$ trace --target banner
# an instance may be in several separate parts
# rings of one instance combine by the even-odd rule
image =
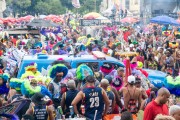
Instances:
[[[101,20],[97,19],[89,19],[91,20],[87,19],[81,19],[80,22],[80,26],[96,26],[101,25]]]
[[[76,8],[80,8],[81,6],[79,0],[72,0],[72,5]]]

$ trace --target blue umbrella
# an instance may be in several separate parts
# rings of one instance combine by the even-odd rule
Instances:
[[[166,25],[172,25],[179,26],[180,24],[174,19],[170,17],[166,16],[159,16],[152,18],[150,21],[150,22],[155,23]]]
[[[151,84],[152,84],[156,87],[161,88],[163,85],[164,87],[164,82],[166,79],[167,74],[161,71],[154,70],[148,69],[144,69],[147,73],[148,71],[148,78]]]

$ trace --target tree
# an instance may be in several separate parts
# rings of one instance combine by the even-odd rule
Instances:
[[[47,0],[45,1],[41,1],[37,2],[36,6],[35,4],[35,9],[36,13],[41,14],[46,14],[44,15],[53,14],[61,14],[65,13],[65,8],[63,7],[62,6],[59,0]]]

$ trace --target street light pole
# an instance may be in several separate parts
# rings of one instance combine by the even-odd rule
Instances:
[[[96,0],[95,1],[95,13],[96,11]]]

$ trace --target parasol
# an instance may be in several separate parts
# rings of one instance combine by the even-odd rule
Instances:
[[[99,17],[100,17],[102,16],[98,13],[94,12],[91,12],[89,13],[83,16],[85,17],[82,18],[87,19],[95,19]]]
[[[155,23],[166,25],[172,25],[179,26],[180,24],[174,19],[170,17],[166,16],[159,16],[152,18],[150,21],[150,22]]]
[[[138,22],[138,20],[134,18],[128,17],[121,19],[120,22],[125,23],[134,23]]]

